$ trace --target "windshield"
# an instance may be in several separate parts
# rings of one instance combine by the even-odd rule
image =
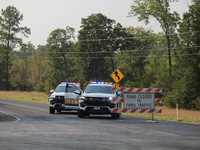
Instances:
[[[63,92],[70,93],[74,93],[74,91],[78,89],[75,85],[71,85],[69,84],[68,83],[67,88],[66,90],[66,85],[62,86],[64,85],[60,86],[62,85],[57,86],[57,89],[56,87],[55,92]]]
[[[106,93],[113,94],[112,89],[112,87],[110,86],[101,86],[97,85],[93,86],[95,85],[89,86],[91,85],[87,86],[86,91],[85,89],[85,93]]]
[[[66,87],[67,86],[57,86],[57,89],[56,87],[55,92],[65,92],[66,90],[65,91]]]

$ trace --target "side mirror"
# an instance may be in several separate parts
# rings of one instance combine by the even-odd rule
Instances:
[[[50,94],[52,94],[54,91],[55,90],[50,90]]]
[[[117,96],[121,96],[121,92],[117,92],[117,94],[116,92]]]
[[[80,95],[81,95],[81,91],[79,90],[75,90],[75,94]]]

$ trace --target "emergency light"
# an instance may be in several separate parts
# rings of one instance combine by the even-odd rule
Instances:
[[[96,82],[98,81],[94,81],[90,83],[93,84],[108,84],[112,85],[114,83],[110,82],[98,82],[100,81]]]
[[[75,85],[80,85],[80,83],[72,83]],[[61,84],[67,84],[67,82],[61,82]]]

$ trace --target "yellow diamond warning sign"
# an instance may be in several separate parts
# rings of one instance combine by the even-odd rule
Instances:
[[[111,74],[111,76],[116,83],[117,83],[125,76],[119,71],[121,70],[117,69]]]

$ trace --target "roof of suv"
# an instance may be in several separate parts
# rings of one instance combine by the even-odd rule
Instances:
[[[66,86],[66,84],[68,84],[75,85],[79,87],[80,85],[80,83],[76,83],[66,82],[60,82],[62,83],[57,86]]]
[[[89,84],[86,86],[90,86],[88,85],[93,86],[113,86],[115,85],[107,84]]]

